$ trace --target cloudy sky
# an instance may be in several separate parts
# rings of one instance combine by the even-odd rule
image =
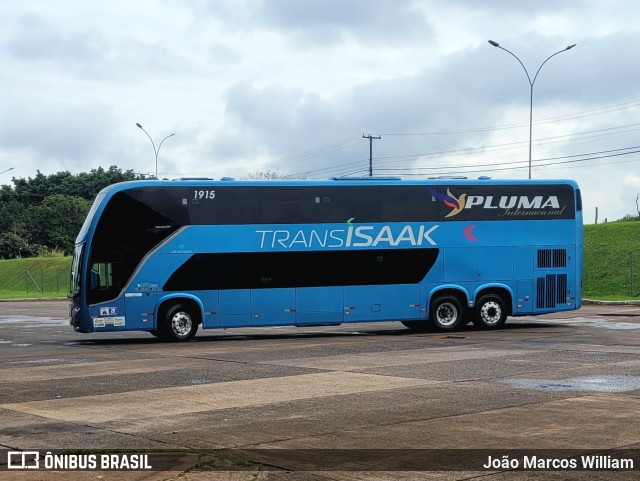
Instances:
[[[369,142],[362,134],[382,137],[373,142],[373,175],[394,175],[409,179],[441,175],[490,176],[497,178],[524,178],[528,177],[530,84],[523,68],[512,55],[487,43],[490,38],[519,57],[533,79],[539,66],[553,53],[563,51],[545,63],[534,83],[532,165],[532,178],[573,178],[582,185],[586,222],[593,223],[597,206],[600,221],[637,213],[636,197],[640,191],[640,2],[633,0],[448,0],[3,0],[0,4],[0,168],[0,184],[10,184],[12,176],[24,178],[66,170],[75,173],[112,165],[152,175],[155,171],[155,154],[149,138],[135,125],[138,121],[158,144],[169,133],[159,152],[158,171],[161,178],[196,176],[245,178],[252,173],[270,171],[312,180],[342,175],[368,175]]]

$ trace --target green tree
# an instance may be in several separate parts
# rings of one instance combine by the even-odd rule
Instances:
[[[24,236],[28,234],[26,225],[25,224],[25,212],[26,210],[23,204],[15,200],[12,200],[7,202],[0,201],[0,232],[10,232],[20,236]]]
[[[8,202],[12,200],[16,200],[17,198],[15,191],[8,185],[4,185],[0,186],[0,203],[3,202]]]
[[[70,195],[81,197],[88,200],[93,200],[100,190],[110,185],[121,182],[135,180],[136,176],[132,170],[122,171],[114,165],[105,170],[101,166],[97,169],[93,169],[88,173],[79,173],[73,180],[73,186],[68,186],[63,193]]]
[[[4,232],[0,234],[0,258],[5,259],[10,259],[20,257],[31,257],[43,255],[45,254],[47,250],[45,246],[34,244],[30,244],[18,235],[10,232]]]
[[[79,197],[58,194],[47,196],[39,205],[32,206],[27,209],[27,223],[29,230],[29,242],[42,244],[52,249],[62,249],[68,256],[73,250],[75,239],[90,208],[90,201]]]
[[[93,200],[98,192],[109,185],[119,182],[134,180],[136,176],[131,169],[124,172],[116,166],[111,166],[106,170],[101,167],[92,170],[88,173],[81,173],[74,175],[67,171],[63,171],[47,176],[38,171],[35,177],[26,179],[22,178],[13,178],[14,194],[24,205],[37,205],[49,196],[57,194],[79,197],[88,200]],[[1,194],[5,190],[0,190]]]
[[[5,185],[0,186],[0,233],[14,235],[3,237],[5,249],[2,256],[6,257],[13,253],[17,256],[29,256],[41,251],[42,245],[52,249],[61,249],[66,253],[70,253],[76,236],[80,229],[91,203],[101,189],[115,183],[138,179],[132,170],[123,171],[114,165],[106,169],[100,167],[89,172],[74,174],[64,171],[49,175],[43,175],[39,170],[33,178],[12,178],[13,186]]]

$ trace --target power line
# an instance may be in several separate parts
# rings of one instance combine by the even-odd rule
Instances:
[[[297,154],[284,157],[271,161],[267,161],[259,164],[254,164],[256,168],[277,168],[284,165],[300,161],[305,160],[335,152],[340,150],[357,145],[364,142],[357,136],[354,136],[347,139],[345,139],[330,144]]]
[[[299,158],[304,158],[316,156],[324,153],[328,150],[333,151],[338,150],[345,147],[345,143],[348,146],[354,145],[361,142],[357,136],[353,136],[348,138],[338,141],[300,153],[275,159],[271,162],[275,163],[282,162],[286,162],[292,160],[296,160]],[[358,142],[354,142],[355,139]]]
[[[484,164],[460,166],[423,167],[419,167],[408,169],[410,171],[405,173],[403,168],[397,168],[379,169],[380,171],[393,172],[403,171],[402,175],[425,175],[425,170],[433,170],[437,172],[445,170],[455,169],[456,173],[464,174],[469,173],[506,171],[522,169],[527,167],[528,161],[511,162],[511,166],[498,167],[493,167],[497,164]],[[570,156],[561,156],[544,159],[535,159],[534,162],[542,162],[552,160],[560,160],[556,162],[538,163],[535,167],[543,167],[576,163],[599,159],[616,157],[633,154],[640,153],[640,145],[623,149],[615,149],[608,151],[595,152]],[[621,152],[619,151],[628,149],[638,149],[627,152]],[[572,158],[580,156],[591,156],[579,159]],[[461,170],[459,169],[470,168],[474,170]],[[608,153],[608,155],[598,155],[603,153]],[[561,160],[559,159],[572,159],[570,160]],[[526,164],[519,166],[516,164]],[[485,168],[491,166],[494,168]],[[432,173],[429,175],[436,175]]]
[[[346,169],[346,170],[351,169],[357,165],[362,163],[366,163],[368,159],[360,159],[355,161],[345,162],[341,163],[310,170],[302,171],[292,174],[291,175],[295,177],[299,176],[303,176],[313,174],[319,174],[324,172],[329,173],[336,174],[336,173]]]
[[[260,169],[264,168],[275,169],[317,157],[326,155],[355,146],[365,141],[358,136],[353,136],[295,154],[285,156],[255,164],[251,164],[252,168]],[[525,140],[507,143],[431,152],[426,152],[374,158],[381,165],[424,158],[440,158],[445,157],[478,154],[518,148],[526,143]],[[640,129],[619,130],[628,127],[639,126],[640,122],[612,127],[537,139],[533,140],[538,143],[547,144],[568,141],[590,139],[613,135],[619,135]],[[575,113],[543,119],[535,122],[536,124],[575,119],[598,115],[602,115],[635,107],[640,103],[640,99],[592,109]],[[483,132],[524,127],[527,123],[436,132],[416,133],[388,133],[379,135],[403,136],[444,135],[479,132]],[[360,159],[354,161],[344,162],[334,165],[303,171],[296,174],[289,174],[294,176],[326,173],[348,172],[367,160]],[[215,175],[222,170],[218,169],[214,171],[201,172],[206,175]],[[358,169],[356,173],[361,173],[366,170]],[[229,170],[224,170],[225,175],[229,175]],[[186,175],[173,173],[165,175]],[[371,153],[371,165],[374,159]],[[363,134],[364,139],[369,138]]]
[[[276,169],[282,166],[324,155],[348,148],[357,145],[362,142],[359,136],[353,136],[329,144],[296,154],[281,157],[273,160],[255,164],[256,168],[267,168]],[[576,119],[596,115],[601,115],[617,111],[633,108],[640,103],[640,99],[582,111],[576,113],[542,119],[533,123],[537,125],[550,122]],[[467,129],[420,133],[384,133],[379,135],[404,136],[414,136],[447,135],[464,133],[485,132],[525,127],[529,123],[519,123],[499,126],[487,127],[480,127]],[[534,139],[534,141],[539,142],[547,139]],[[524,142],[525,141],[512,143],[513,146]],[[426,155],[428,154],[408,154],[416,156]],[[602,129],[590,132],[604,131],[608,129]],[[579,134],[566,134],[570,136],[581,135]],[[475,149],[488,148],[486,147],[476,147]],[[615,127],[611,129],[622,128],[620,127]],[[631,125],[640,125],[640,124],[628,124]],[[554,138],[560,138],[560,136]]]
[[[454,156],[468,155],[505,150],[509,150],[517,146],[526,145],[527,141],[512,142],[485,146],[470,147],[459,149],[398,155],[399,156],[388,156],[375,158],[377,164],[386,164],[398,161],[416,160],[420,158],[438,158]],[[578,137],[578,140],[600,137],[622,133],[634,132],[640,130],[640,128],[627,130],[619,132],[610,132],[614,130],[632,126],[640,126],[640,123],[633,123],[610,128],[598,129],[570,134],[534,139],[536,143],[544,145],[560,142],[571,137]],[[595,134],[600,132],[609,132],[596,135],[586,135],[589,134]]]
[[[537,125],[567,120],[571,120],[596,115],[601,115],[634,107],[640,103],[640,99],[632,101],[599,108],[591,109],[575,113],[538,120],[532,123]],[[424,136],[447,135],[467,133],[474,133],[527,127],[529,123],[519,123],[494,126],[442,131],[437,131],[418,133],[381,133],[381,135],[396,136]],[[621,106],[625,106],[622,108],[616,108]]]

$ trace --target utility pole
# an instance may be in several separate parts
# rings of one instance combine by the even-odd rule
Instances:
[[[363,134],[362,137],[364,138],[368,138],[369,140],[370,147],[369,166],[369,176],[372,177],[372,170],[373,172],[372,165],[372,148],[373,140],[377,139],[381,139],[380,135],[376,136],[368,135]]]

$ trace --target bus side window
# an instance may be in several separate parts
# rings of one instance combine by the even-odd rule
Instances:
[[[100,289],[102,290],[111,288],[113,284],[112,277],[112,263],[94,263],[91,269],[91,289]]]

